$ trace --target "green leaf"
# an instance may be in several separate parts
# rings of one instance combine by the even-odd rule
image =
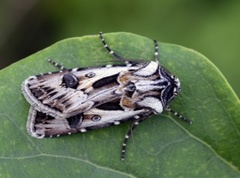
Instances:
[[[8,67],[0,72],[0,109],[0,136],[1,140],[0,155],[0,177],[239,177],[240,159],[240,105],[239,100],[225,79],[215,66],[203,56],[195,51],[176,45],[159,43],[160,63],[177,76],[181,80],[182,92],[171,104],[172,108],[192,120],[193,124],[189,125],[167,112],[151,117],[138,126],[128,144],[126,159],[123,163],[120,159],[121,144],[125,134],[130,127],[130,123],[100,129],[85,133],[48,139],[36,139],[29,136],[26,130],[26,124],[29,107],[20,90],[21,83],[29,76],[51,71],[58,70],[47,62],[48,58],[52,59],[68,68],[104,65],[114,60],[103,47],[97,35],[63,40]],[[153,60],[154,46],[152,40],[144,37],[128,33],[113,33],[104,35],[109,46],[122,56],[128,59]]]

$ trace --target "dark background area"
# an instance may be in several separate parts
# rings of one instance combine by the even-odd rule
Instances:
[[[59,1],[53,0],[23,0],[19,1],[15,0],[4,0],[0,2],[0,69],[5,67],[16,61],[26,57],[58,41],[66,38],[86,35],[97,34],[100,30],[106,33],[123,31],[130,32],[151,38],[162,42],[178,44],[195,50],[201,53],[211,60],[220,70],[227,79],[239,97],[240,95],[240,85],[239,81],[240,73],[239,67],[240,63],[240,1],[236,0],[173,0],[131,0],[133,1],[126,0],[118,1],[104,0],[100,1],[94,0],[90,1],[84,0]]]

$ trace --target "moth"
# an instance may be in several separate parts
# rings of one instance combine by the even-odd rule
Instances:
[[[180,83],[179,79],[169,72],[162,66],[158,63],[158,42],[154,40],[155,51],[154,56],[155,60],[148,62],[139,62],[127,60],[116,53],[108,46],[103,37],[102,32],[100,32],[100,38],[105,48],[113,57],[122,62],[120,65],[108,65],[100,67],[92,67],[68,69],[61,65],[51,60],[48,61],[60,70],[56,72],[50,72],[30,77],[23,82],[22,87],[22,93],[31,106],[29,112],[27,124],[27,131],[33,137],[39,138],[52,137],[80,132],[85,132],[92,129],[97,129],[113,125],[117,125],[125,121],[133,121],[132,125],[126,135],[122,145],[121,158],[123,161],[125,158],[126,146],[128,139],[138,124],[153,114],[160,114],[165,110],[171,112],[179,118],[191,124],[190,120],[174,111],[170,108],[169,103],[180,93]]]

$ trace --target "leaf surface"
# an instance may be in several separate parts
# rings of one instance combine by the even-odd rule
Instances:
[[[124,135],[130,127],[130,123],[104,128],[81,134],[48,139],[36,139],[29,136],[26,130],[26,124],[29,107],[20,90],[21,83],[29,76],[58,70],[47,62],[49,58],[59,63],[63,63],[65,67],[70,68],[105,65],[114,61],[113,57],[109,55],[103,47],[98,35],[77,38],[72,38],[61,41],[6,68],[0,72],[0,138],[1,142],[0,153],[0,177],[7,177],[62,177],[239,177],[240,157],[240,105],[239,100],[225,79],[216,67],[205,57],[193,50],[171,44],[159,43],[160,63],[180,79],[182,88],[180,95],[170,104],[172,108],[193,121],[193,125],[188,125],[172,115],[166,112],[151,117],[138,126],[128,144],[126,161],[122,162],[120,158],[121,145]],[[153,60],[154,45],[152,40],[141,36],[122,32],[120,33],[104,34],[106,41],[115,52],[128,59],[137,59],[138,61]]]

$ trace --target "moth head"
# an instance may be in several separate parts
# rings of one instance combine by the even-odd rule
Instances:
[[[164,108],[167,108],[170,102],[178,95],[181,90],[180,83],[179,79],[165,69],[161,67],[159,71],[160,73],[160,75],[165,82],[165,86],[162,91],[161,94],[161,100]]]

